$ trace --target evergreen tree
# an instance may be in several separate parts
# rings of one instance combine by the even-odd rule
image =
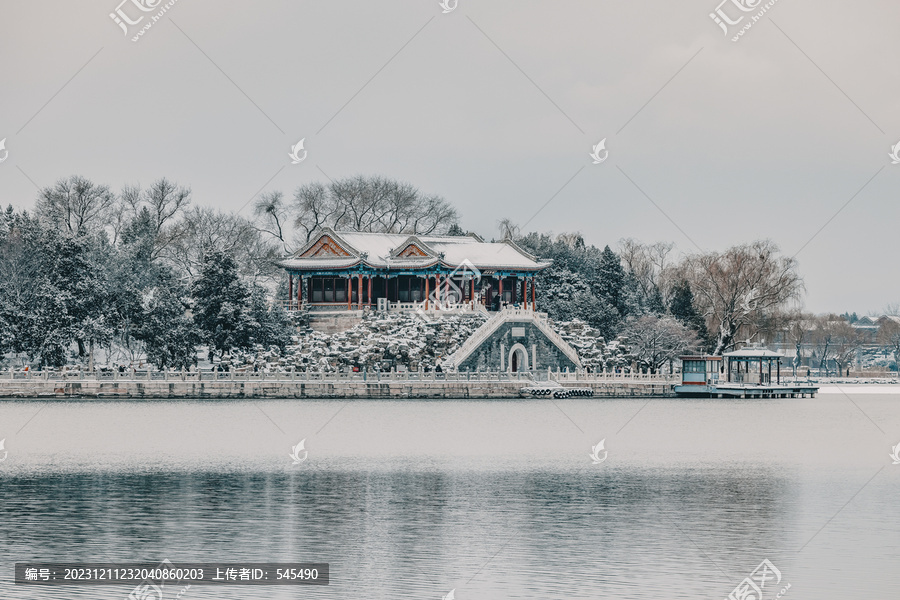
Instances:
[[[250,299],[250,315],[255,327],[252,336],[251,342],[268,347],[275,346],[282,350],[290,343],[293,326],[289,314],[279,304],[270,308],[266,301],[264,288],[254,285]]]
[[[257,286],[250,288],[240,279],[235,261],[230,255],[218,251],[206,256],[200,275],[194,283],[192,289],[194,304],[194,321],[198,328],[201,338],[209,347],[210,360],[217,351],[221,355],[234,348],[245,349],[257,344],[268,346],[275,345],[282,348],[290,341],[291,327],[287,314],[281,309],[270,310],[265,302],[264,291]]]
[[[194,304],[194,320],[199,330],[203,342],[208,345],[210,360],[216,352],[223,354],[232,348],[243,348],[248,346],[249,342],[251,322],[247,311],[250,293],[239,277],[235,260],[230,255],[220,252],[212,252],[206,256],[199,277],[193,282],[192,293]]]
[[[164,369],[168,367],[185,368],[196,362],[196,347],[200,342],[200,335],[194,322],[187,312],[189,300],[185,289],[175,280],[174,275],[167,273],[160,278],[159,286],[155,287],[145,300],[140,328],[135,332],[135,337],[144,342],[147,358],[159,368]]]
[[[44,253],[44,266],[49,282],[41,301],[51,303],[38,311],[49,310],[58,313],[52,320],[66,323],[65,331],[57,331],[58,335],[76,342],[80,359],[86,358],[95,345],[107,343],[113,334],[107,315],[109,304],[109,292],[105,269],[106,249],[98,239],[83,235],[72,236],[50,228],[46,233],[42,246]]]
[[[696,332],[702,346],[708,346],[709,336],[705,320],[699,313],[696,308],[692,291],[689,283],[685,279],[673,287],[672,292],[672,298],[670,302],[669,309],[670,314],[687,327],[691,328]]]
[[[623,290],[626,280],[626,274],[619,258],[607,245],[601,253],[595,281],[595,289],[596,295],[618,310],[623,317],[628,316]]]

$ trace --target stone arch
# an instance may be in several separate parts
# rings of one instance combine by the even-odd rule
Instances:
[[[515,343],[510,349],[508,356],[508,368],[510,372],[519,372],[528,371],[529,369],[528,353],[526,348],[520,343]]]

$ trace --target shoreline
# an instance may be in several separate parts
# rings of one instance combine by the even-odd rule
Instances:
[[[229,378],[199,378],[195,372],[193,379],[176,374],[170,379],[142,379],[133,377],[52,379],[39,377],[8,379],[0,378],[0,399],[94,399],[98,400],[119,399],[131,400],[150,399],[504,399],[534,398],[529,394],[525,397],[519,390],[542,384],[531,377],[518,374],[481,373],[477,374],[441,374],[418,378],[403,374],[332,376],[297,377],[298,374],[271,374],[237,379]],[[595,397],[674,397],[672,382],[663,379],[618,377],[588,378],[582,375],[561,373],[557,382],[565,388],[591,388]]]

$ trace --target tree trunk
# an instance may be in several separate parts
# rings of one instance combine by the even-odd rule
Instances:
[[[734,336],[736,333],[734,326],[731,324],[724,321],[720,324],[719,331],[717,335],[716,344],[713,354],[717,356],[721,355],[733,344]]]

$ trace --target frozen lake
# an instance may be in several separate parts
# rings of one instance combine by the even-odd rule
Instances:
[[[782,581],[764,588],[766,600],[790,583],[784,598],[879,600],[896,596],[900,583],[896,562],[900,549],[900,469],[888,455],[900,441],[900,390],[875,394],[844,385],[814,399],[732,400],[711,399],[479,401],[40,402],[0,400],[0,436],[9,454],[0,465],[0,599],[125,599],[131,588],[120,586],[37,588],[11,585],[16,561],[330,562],[329,587],[191,587],[184,599],[345,598],[440,598],[454,588],[457,600],[506,598],[723,599],[766,558],[781,572]],[[296,466],[289,456],[292,447],[304,439],[309,458]],[[604,439],[608,456],[600,465],[591,462],[591,447]]]

